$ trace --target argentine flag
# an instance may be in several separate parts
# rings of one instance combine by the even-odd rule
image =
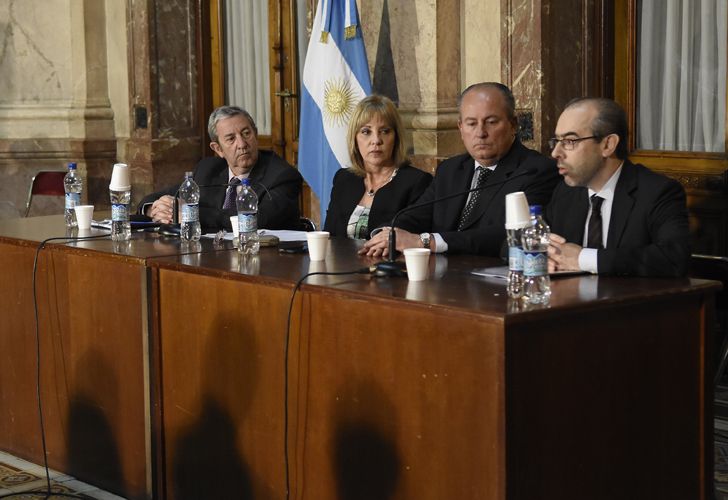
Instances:
[[[332,181],[337,169],[351,166],[346,139],[349,120],[354,109],[360,100],[371,93],[371,84],[363,39],[359,24],[356,0],[319,0],[304,66],[298,157],[299,170],[320,200],[322,224],[329,203]]]

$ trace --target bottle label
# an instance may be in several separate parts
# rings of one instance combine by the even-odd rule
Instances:
[[[124,204],[112,204],[112,221],[119,222],[125,222],[129,220],[128,205]]]
[[[257,231],[257,213],[250,214],[246,214],[240,213],[238,216],[239,229],[240,233],[244,233],[248,232]]]
[[[65,196],[65,208],[68,209],[73,209],[75,206],[80,205],[80,193],[66,193]]]
[[[524,259],[523,257],[524,253],[521,247],[509,247],[509,269],[513,271],[523,271],[524,267],[523,263]]]
[[[525,276],[532,277],[544,276],[548,274],[548,258],[546,252],[529,252],[523,251],[523,270]]]
[[[199,204],[186,204],[182,206],[182,211],[181,222],[186,223],[195,222],[199,221]]]

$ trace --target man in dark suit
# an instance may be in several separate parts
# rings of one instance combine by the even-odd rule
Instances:
[[[425,202],[483,185],[488,186],[481,191],[463,195],[404,213],[398,221],[397,236],[397,250],[412,247],[428,247],[434,252],[464,253],[498,256],[505,238],[505,194],[523,190],[531,204],[547,204],[558,177],[553,161],[522,145],[516,136],[517,120],[513,95],[507,87],[499,83],[486,82],[473,85],[464,90],[459,99],[459,115],[458,125],[467,153],[444,161],[437,170],[433,181],[417,202]],[[367,242],[360,253],[376,257],[387,255],[388,230],[384,230]],[[530,168],[535,171],[523,176]]]
[[[601,98],[580,98],[569,103],[558,120],[555,137],[550,142],[563,182],[556,187],[546,213],[552,232],[552,241],[549,252],[551,270],[580,270],[599,273],[646,276],[682,276],[686,274],[690,256],[688,218],[684,188],[679,183],[627,160],[627,124],[624,111],[613,100]]]
[[[258,197],[258,227],[270,229],[296,229],[299,222],[299,197],[303,180],[298,171],[273,152],[258,150],[257,128],[253,119],[244,109],[233,106],[222,106],[213,111],[208,122],[208,130],[211,140],[210,146],[217,156],[201,160],[194,169],[194,181],[201,186],[199,209],[201,225],[205,231],[231,230],[230,217],[237,213],[235,202],[236,185],[244,178],[248,178]],[[179,187],[173,186],[165,190],[149,195],[142,200],[139,211],[149,216],[155,221],[166,223],[172,222],[174,195]]]

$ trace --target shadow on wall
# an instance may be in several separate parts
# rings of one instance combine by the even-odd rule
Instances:
[[[419,44],[418,23],[416,5],[415,0],[399,0],[393,3],[393,8],[396,13],[395,20],[395,29],[403,33],[396,34],[395,39],[401,39],[402,43],[396,47],[396,53],[392,47],[392,28],[390,20],[390,0],[384,0],[382,9],[372,82],[373,92],[387,96],[398,105],[400,101],[400,85],[406,96],[405,100],[408,107],[416,107],[421,101],[420,82],[416,64],[417,58],[415,49]],[[406,78],[398,82],[396,71],[397,67],[402,68],[404,61],[408,61],[406,68],[407,73]],[[402,37],[405,31],[413,36]],[[397,23],[401,20],[407,24]]]
[[[69,450],[68,465],[68,473],[81,480],[93,482],[94,485],[120,495],[125,495],[123,477],[118,448],[108,416],[117,414],[118,382],[103,354],[95,350],[90,350],[82,355],[74,368],[74,391],[70,396],[67,430]],[[90,387],[95,388],[92,393]]]
[[[226,498],[254,499],[254,489],[250,469],[243,458],[238,430],[246,418],[257,382],[257,350],[253,333],[244,330],[240,318],[231,315],[219,318],[212,326],[207,340],[205,361],[202,370],[202,399],[201,410],[194,423],[184,431],[176,443],[172,467],[174,499]]]
[[[385,500],[394,497],[400,477],[401,461],[395,442],[397,421],[394,407],[380,386],[371,380],[357,380],[351,375],[344,380],[352,380],[337,391],[341,396],[336,400],[332,409],[334,436],[333,434],[332,466],[337,487],[338,500],[367,500],[372,499]]]

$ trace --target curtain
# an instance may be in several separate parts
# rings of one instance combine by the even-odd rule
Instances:
[[[226,71],[227,104],[240,106],[247,110],[254,119],[261,135],[271,134],[271,113],[268,38],[268,19],[267,2],[256,0],[225,0]]]
[[[646,150],[725,152],[726,66],[726,28],[728,12],[726,0],[641,0],[639,4],[639,27],[637,101],[637,148]]]

